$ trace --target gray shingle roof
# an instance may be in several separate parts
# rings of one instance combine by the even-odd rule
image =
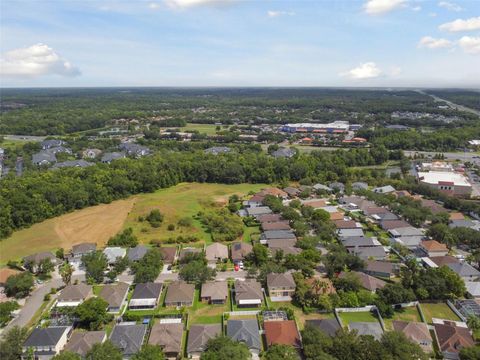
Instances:
[[[245,343],[249,349],[262,350],[261,339],[259,333],[259,329],[258,324],[256,319],[249,319],[245,320],[229,320],[227,324],[227,335],[231,338],[236,341]]]
[[[112,333],[110,337],[110,341],[121,350],[123,354],[127,356],[132,355],[136,353],[141,349],[146,332],[147,328],[147,325],[127,325],[117,324],[113,329]]]
[[[23,345],[25,347],[55,346],[61,338],[65,332],[70,330],[70,327],[62,326],[64,327],[55,327],[39,328],[35,328],[26,340]]]
[[[162,290],[163,286],[161,283],[156,283],[151,282],[147,283],[140,283],[136,285],[133,293],[131,299],[158,299]]]
[[[377,322],[350,322],[348,326],[350,330],[356,330],[359,336],[360,335],[369,335],[373,336],[376,340],[380,340],[383,334],[383,331],[380,324]]]
[[[148,251],[149,250],[148,247],[142,245],[138,245],[138,246],[131,248],[128,249],[127,256],[130,261],[138,261],[142,259]]]
[[[315,327],[332,337],[336,335],[336,333],[341,327],[336,318],[332,318],[330,319],[324,319],[306,320],[306,326],[311,326]]]
[[[200,352],[204,351],[207,343],[210,339],[215,337],[221,334],[222,330],[220,324],[212,324],[208,325],[191,325],[188,335],[187,353]]]
[[[194,294],[195,288],[193,284],[189,284],[185,282],[181,281],[177,281],[171,283],[168,287],[166,296],[165,301],[167,303],[177,303],[181,302],[185,303],[192,302]]]
[[[469,264],[465,262],[461,263],[451,263],[446,265],[455,272],[461,277],[476,276],[480,276],[480,271],[479,271]]]
[[[85,356],[91,349],[95,344],[100,343],[104,341],[106,337],[106,331],[89,331],[87,332],[76,332],[72,335],[65,348],[66,352],[67,351],[73,352],[81,356]]]

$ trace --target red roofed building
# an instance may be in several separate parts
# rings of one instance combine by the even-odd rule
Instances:
[[[302,347],[300,336],[298,331],[294,320],[278,321],[268,321],[264,322],[265,338],[266,336],[267,347],[270,347],[272,345],[289,345],[299,349]]]

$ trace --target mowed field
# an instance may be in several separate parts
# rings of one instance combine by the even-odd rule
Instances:
[[[125,228],[132,227],[140,242],[147,243],[153,239],[163,240],[181,235],[195,235],[205,242],[211,242],[210,236],[203,228],[198,220],[193,220],[192,226],[187,228],[181,228],[177,226],[178,220],[184,217],[192,217],[200,211],[222,206],[226,204],[229,196],[235,194],[246,195],[251,191],[257,191],[267,186],[259,184],[243,184],[235,185],[185,183],[166,189],[162,189],[154,193],[137,195],[125,199],[80,210],[51,219],[16,232],[11,237],[0,241],[0,264],[4,264],[9,260],[18,259],[31,254],[42,251],[53,251],[61,247],[68,251],[74,245],[83,242],[94,242],[101,246],[105,244],[109,238]],[[149,213],[153,209],[159,209],[166,217],[161,227],[153,229],[148,222],[139,222],[138,218]],[[175,231],[167,231],[168,224],[175,224]]]
[[[228,202],[228,198],[234,194],[241,196],[245,196],[251,191],[256,192],[268,186],[264,184],[241,184],[233,185],[217,184],[195,183],[183,183],[170,188],[160,190],[152,194],[146,194],[138,195],[132,210],[125,221],[124,228],[132,227],[135,234],[142,243],[147,243],[153,240],[165,241],[169,238],[192,235],[197,237],[201,240],[198,244],[211,242],[211,236],[207,233],[199,220],[193,218],[200,211],[204,211],[225,206]],[[159,209],[164,216],[164,221],[160,227],[154,228],[146,221],[142,222],[138,221],[138,217],[147,215],[152,209]],[[178,226],[178,221],[184,217],[192,218],[192,227],[182,227]],[[171,224],[175,225],[175,230],[170,231],[166,228]]]
[[[207,135],[215,135],[216,133],[216,125],[212,124],[205,124],[187,123],[187,126],[185,127],[180,128],[182,132],[183,131],[193,131],[195,130],[199,132],[199,133],[203,133]]]
[[[54,250],[62,247],[67,250],[73,245],[83,242],[95,242],[100,245],[105,244],[108,239],[121,230],[128,214],[131,210],[135,201],[135,196],[131,198],[91,207],[53,218],[16,232],[9,238],[0,241],[0,263],[4,264],[11,259],[18,259],[36,252]]]

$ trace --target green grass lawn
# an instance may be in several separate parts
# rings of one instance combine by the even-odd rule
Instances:
[[[235,185],[215,184],[183,183],[173,187],[159,190],[154,193],[138,195],[135,203],[124,224],[125,228],[132,227],[135,235],[139,238],[140,242],[147,243],[152,240],[157,240],[164,241],[170,238],[192,235],[198,237],[201,241],[196,244],[212,242],[211,237],[199,220],[193,218],[199,211],[203,211],[226,205],[229,197],[234,194],[245,196],[251,191],[257,192],[268,185],[262,184],[241,184]],[[165,217],[161,226],[157,228],[152,228],[148,222],[139,222],[138,217],[147,215],[152,209],[159,209]],[[178,221],[184,217],[192,218],[193,222],[191,227],[181,227],[177,226]],[[171,231],[166,230],[169,224],[175,224],[175,230]],[[255,228],[246,228],[247,239]]]
[[[187,131],[198,131],[199,133],[203,133],[207,135],[215,135],[216,133],[216,129],[217,125],[211,124],[205,124],[187,123],[187,126],[180,128],[180,130],[184,132]],[[225,130],[225,128],[221,126],[221,130]]]
[[[339,312],[339,316],[342,321],[344,326],[346,326],[351,322],[378,322],[378,320],[374,315],[369,312]]]
[[[103,288],[103,285],[93,285],[93,293],[95,296],[99,296],[100,293]]]
[[[450,309],[446,303],[421,303],[421,307],[427,323],[432,323],[432,318],[436,318],[450,320],[458,321],[460,320],[454,312]]]
[[[383,318],[386,328],[390,330],[393,330],[393,326],[392,324],[394,320],[399,320],[412,322],[420,322],[422,321],[419,313],[416,307],[409,307],[407,308],[403,308],[399,311],[395,311],[393,317],[391,318]]]

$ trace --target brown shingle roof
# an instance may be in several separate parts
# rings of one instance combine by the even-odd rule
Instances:
[[[341,219],[343,220],[338,220],[334,221],[334,223],[337,229],[353,229],[357,228],[357,225],[355,221],[351,220],[345,220]]]
[[[7,268],[4,268],[0,269],[0,284],[4,284],[10,276],[19,274],[20,272],[20,271],[13,269]]]
[[[442,352],[454,353],[458,353],[463,347],[469,347],[474,345],[475,343],[472,337],[468,328],[459,327],[449,324],[434,324],[435,332],[438,340],[439,346]]]
[[[223,281],[211,281],[203,284],[201,290],[201,297],[204,298],[204,297],[209,298],[212,300],[225,300],[228,296],[228,287],[227,282]]]
[[[359,272],[351,272],[353,273],[358,277],[362,286],[366,289],[371,291],[375,291],[384,287],[387,283],[384,281],[376,278],[367,274]],[[340,278],[344,277],[349,273],[347,272],[341,272],[339,276]]]
[[[75,285],[68,285],[63,289],[58,297],[58,301],[68,301],[85,300],[87,296],[89,296],[92,292],[92,286],[84,284],[79,284]]]
[[[296,286],[295,282],[291,273],[271,273],[267,275],[267,285],[269,288],[274,287],[278,287],[295,288]]]
[[[433,349],[431,345],[428,346],[422,344],[426,342],[430,344],[432,343],[432,338],[429,330],[427,324],[419,322],[408,322],[404,321],[394,320],[392,323],[394,331],[403,332],[407,338],[421,345],[423,349],[429,352]]]
[[[240,300],[261,299],[263,302],[263,294],[260,283],[255,280],[248,279],[244,281],[236,280],[235,283],[235,298],[237,302]]]
[[[448,247],[447,249],[446,245],[442,244],[435,240],[425,240],[427,241],[422,241],[420,244],[424,249],[430,252],[431,251],[448,251]]]
[[[177,281],[171,283],[168,287],[166,296],[165,301],[167,303],[192,302],[195,290],[195,286],[182,281]]]
[[[465,218],[465,217],[462,213],[458,212],[454,212],[450,213],[450,220],[464,220]]]
[[[245,256],[249,254],[252,250],[253,248],[251,244],[240,242],[236,242],[231,244],[231,254],[232,260],[236,261],[239,260],[243,260]]]
[[[430,260],[434,262],[436,265],[440,267],[446,265],[459,262],[459,260],[454,257],[450,256],[439,256],[437,257],[432,257]]]
[[[274,344],[285,345],[290,345],[297,348],[301,348],[301,342],[299,334],[294,320],[287,320],[285,321],[268,321],[264,322],[265,338],[266,336],[267,346],[276,345]]]
[[[271,195],[279,197],[287,197],[288,195],[286,192],[278,188],[273,187],[271,188],[263,189],[260,193],[264,195]]]
[[[69,351],[78,354],[83,357],[90,351],[93,346],[98,343],[102,343],[106,338],[106,331],[89,331],[87,332],[74,332],[70,339],[65,347],[65,351]]]
[[[166,353],[181,353],[181,346],[183,331],[183,323],[156,323],[152,327],[148,343],[152,345],[157,345],[161,346]]]
[[[276,222],[282,220],[282,218],[280,214],[264,214],[266,215],[261,215],[258,217],[258,221],[263,224],[263,223]]]
[[[289,226],[289,221],[277,221],[279,222],[262,223],[262,228],[264,231],[273,230],[287,230],[291,229],[290,224]]]
[[[117,284],[109,284],[104,286],[101,291],[99,295],[103,299],[108,302],[109,306],[113,308],[116,307],[120,307],[125,298],[126,293],[128,292],[129,286],[128,284],[121,282]]]
[[[176,247],[161,247],[160,249],[160,253],[161,251],[165,263],[171,264],[172,263],[175,261],[175,258],[177,250]]]
[[[384,220],[386,221],[382,221],[380,225],[385,230],[391,230],[396,228],[411,227],[411,225],[407,222],[403,220]]]

